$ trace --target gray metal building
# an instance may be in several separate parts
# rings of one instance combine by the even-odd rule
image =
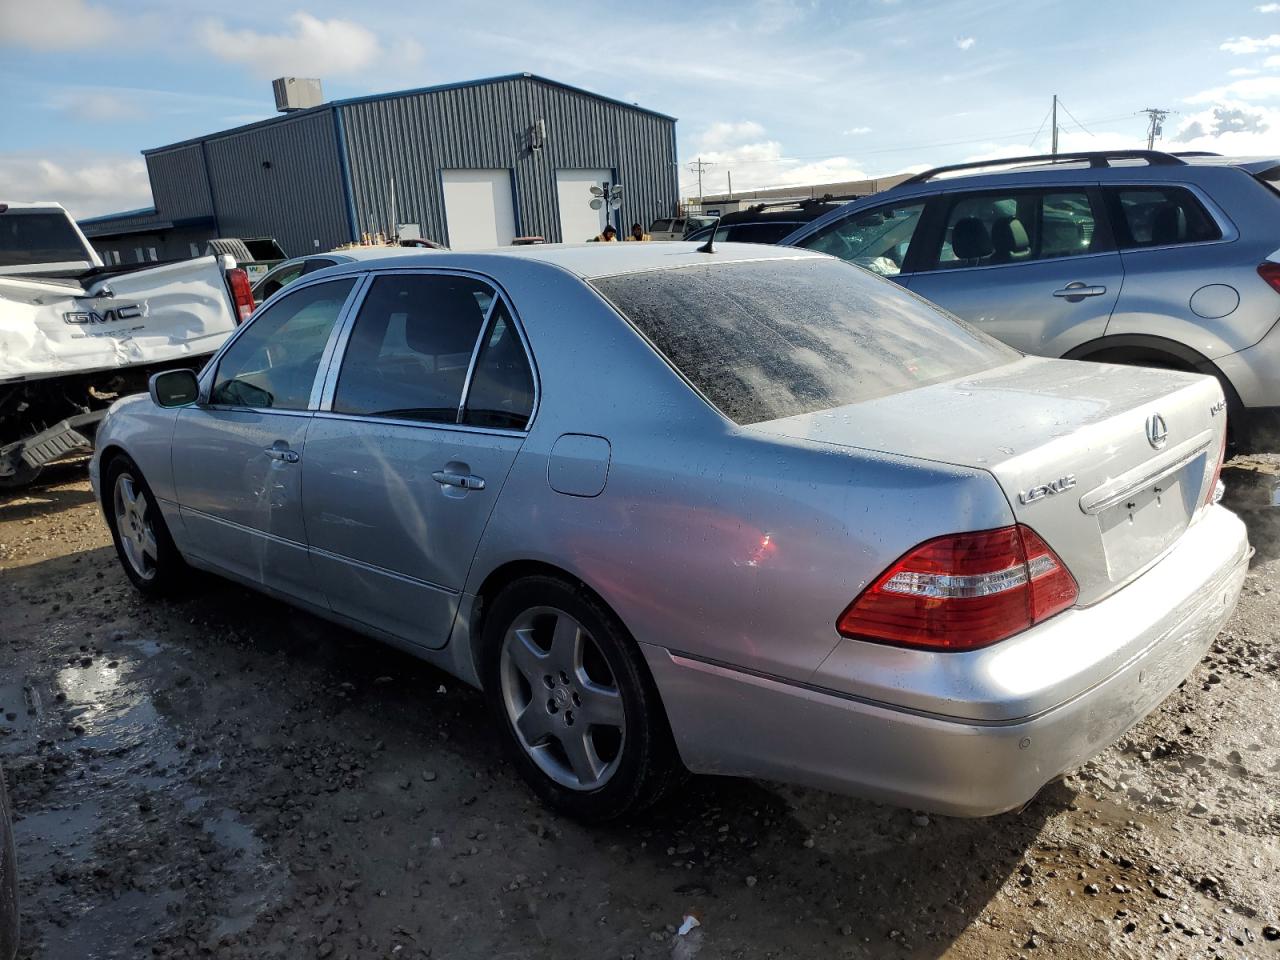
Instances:
[[[675,213],[678,195],[675,118],[530,74],[515,75],[337,101],[144,152],[155,208],[84,219],[80,226],[110,262],[181,258],[204,252],[204,242],[215,237],[274,237],[291,257],[331,248],[377,232],[414,233],[460,248],[507,244],[519,236],[540,236],[549,242],[587,240],[609,221],[621,229]],[[592,185],[607,190],[621,183],[621,209],[592,210]]]

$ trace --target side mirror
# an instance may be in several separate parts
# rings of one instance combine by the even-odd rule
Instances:
[[[198,399],[200,388],[196,373],[188,368],[158,372],[149,379],[148,389],[151,399],[158,406],[164,408],[174,408],[190,405]]]

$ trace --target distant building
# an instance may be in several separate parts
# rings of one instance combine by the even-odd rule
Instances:
[[[879,178],[851,181],[761,189],[703,196],[700,203],[697,198],[686,199],[685,208],[690,213],[717,216],[740,211],[761,204],[799,203],[804,200],[819,199],[826,197],[852,199],[886,190],[908,178],[912,174],[904,173]]]
[[[290,256],[326,250],[376,232],[431,238],[460,249],[509,244],[518,236],[539,235],[549,242],[588,240],[610,222],[622,229],[676,213],[678,196],[675,118],[529,74],[516,75],[322,103],[255,123],[144,151],[155,207],[80,220],[81,227],[110,263],[173,259],[202,254],[208,239],[274,237]],[[592,209],[592,186],[607,192],[621,183],[620,210]],[[285,83],[304,85],[318,99],[318,83],[288,79],[276,82],[279,97]]]

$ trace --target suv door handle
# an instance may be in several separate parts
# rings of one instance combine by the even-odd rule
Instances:
[[[269,458],[287,463],[296,463],[300,461],[300,455],[296,452],[286,448],[269,447],[264,449],[264,452]]]
[[[1068,299],[1090,297],[1104,295],[1107,289],[1104,285],[1089,285],[1078,281],[1069,284],[1065,287],[1054,291],[1053,296]]]
[[[441,485],[457,487],[467,490],[485,490],[485,479],[472,474],[460,474],[440,470],[432,473],[432,479]]]

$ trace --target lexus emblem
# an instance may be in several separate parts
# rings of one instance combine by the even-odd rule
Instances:
[[[1146,421],[1146,436],[1151,446],[1156,449],[1162,448],[1168,440],[1168,428],[1162,416],[1157,413],[1149,417]]]

